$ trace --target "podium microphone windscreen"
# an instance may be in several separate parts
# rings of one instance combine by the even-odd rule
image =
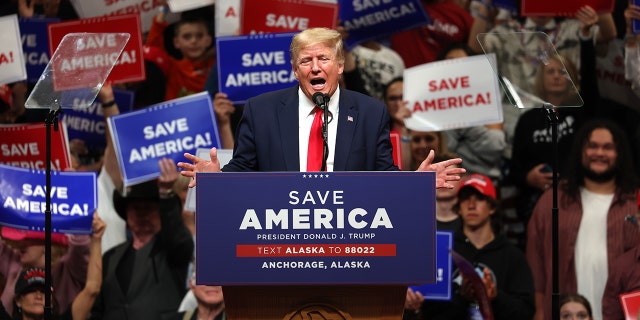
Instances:
[[[329,100],[330,99],[328,95],[321,92],[317,92],[313,94],[312,99],[315,104],[322,109],[324,109],[326,104]]]

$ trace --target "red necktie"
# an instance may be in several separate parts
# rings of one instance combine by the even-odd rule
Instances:
[[[316,106],[314,109],[315,114],[312,126],[310,131],[308,147],[307,160],[307,172],[320,171],[322,165],[323,151],[322,126],[322,116],[323,114],[322,109]]]

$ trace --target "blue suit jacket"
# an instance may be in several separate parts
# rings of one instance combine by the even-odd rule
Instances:
[[[246,102],[243,115],[236,131],[236,141],[232,160],[221,171],[300,171],[299,150],[299,109],[298,86],[266,93],[250,99]],[[389,117],[386,106],[374,98],[341,88],[340,92],[338,125],[334,159],[334,171],[372,171],[399,170],[393,163],[392,148],[389,137]]]

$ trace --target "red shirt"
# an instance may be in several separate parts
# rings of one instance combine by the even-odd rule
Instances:
[[[431,20],[431,24],[394,34],[391,38],[391,47],[402,57],[407,68],[426,63],[435,61],[438,54],[445,48],[453,43],[460,42],[467,43],[473,22],[473,18],[469,12],[449,0],[429,3],[423,0],[422,3]]]
[[[165,100],[169,100],[185,96],[203,91],[212,66],[214,65],[215,59],[209,59],[201,61],[194,61],[184,58],[180,60],[170,57],[168,72],[166,78],[166,89]],[[152,25],[147,37],[146,45],[151,46],[158,47],[164,50],[164,42],[163,31],[167,26],[167,22],[159,23],[154,19]]]

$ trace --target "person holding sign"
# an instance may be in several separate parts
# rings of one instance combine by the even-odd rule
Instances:
[[[379,101],[369,96],[340,88],[338,84],[344,69],[344,50],[340,33],[326,28],[311,28],[303,31],[294,36],[290,47],[292,68],[299,83],[297,86],[260,95],[247,101],[237,131],[233,158],[221,171],[319,171],[320,166],[313,167],[309,155],[313,154],[314,150],[309,151],[310,133],[315,116],[313,95],[325,96],[329,101],[327,105],[329,110],[327,171],[370,171],[399,170],[393,163],[391,142],[389,136],[389,117],[386,107]],[[459,180],[464,169],[451,167],[463,161],[457,158],[438,163],[431,163],[435,153],[431,152],[419,167],[419,171],[436,171],[436,187],[454,188],[449,182]],[[191,163],[179,162],[178,166],[183,168],[182,175],[194,178],[197,172],[220,172],[220,163],[217,157],[217,151],[214,147],[210,153],[210,160],[205,160],[188,153],[184,155]],[[189,185],[195,186],[195,179]]]
[[[103,282],[98,296],[91,312],[91,319],[146,319],[153,320],[177,315],[178,305],[186,292],[185,281],[188,267],[193,251],[193,242],[190,232],[184,225],[181,215],[181,204],[179,198],[173,193],[172,188],[179,175],[175,165],[171,159],[163,158],[159,163],[161,174],[160,179],[145,182],[129,187],[125,197],[116,189],[113,194],[113,203],[117,212],[127,223],[127,227],[131,233],[131,239],[105,252],[103,256]]]
[[[458,203],[453,207],[462,217],[462,227],[454,233],[454,250],[474,265],[481,278],[494,315],[494,319],[532,319],[535,311],[534,288],[533,277],[525,255],[502,235],[496,233],[493,221],[499,216],[498,209],[499,204],[495,187],[489,177],[481,174],[471,174],[462,181],[458,194]],[[451,302],[430,302],[424,304],[422,311],[426,319],[464,319],[475,306],[481,303],[479,293],[475,292],[471,282],[460,273],[454,272],[453,297]]]
[[[166,87],[165,101],[196,93],[201,92],[205,86],[206,81],[212,66],[215,62],[214,56],[209,55],[208,50],[212,43],[212,39],[205,19],[195,14],[191,16],[183,14],[181,20],[175,25],[175,33],[173,39],[173,45],[182,54],[182,59],[170,58]],[[168,25],[165,19],[165,11],[160,11],[155,17],[147,38],[146,45],[164,49],[164,38],[163,31]]]
[[[86,267],[89,256],[90,237],[86,235],[68,235],[60,233],[52,233],[52,280],[56,287],[54,296],[57,303],[56,314],[61,314],[67,310],[78,293],[83,289],[87,272]],[[2,230],[2,240],[0,240],[0,273],[7,278],[7,284],[2,295],[2,301],[10,313],[11,302],[14,298],[13,286],[18,279],[18,273],[22,267],[34,267],[45,268],[45,232],[16,229],[4,226]]]

